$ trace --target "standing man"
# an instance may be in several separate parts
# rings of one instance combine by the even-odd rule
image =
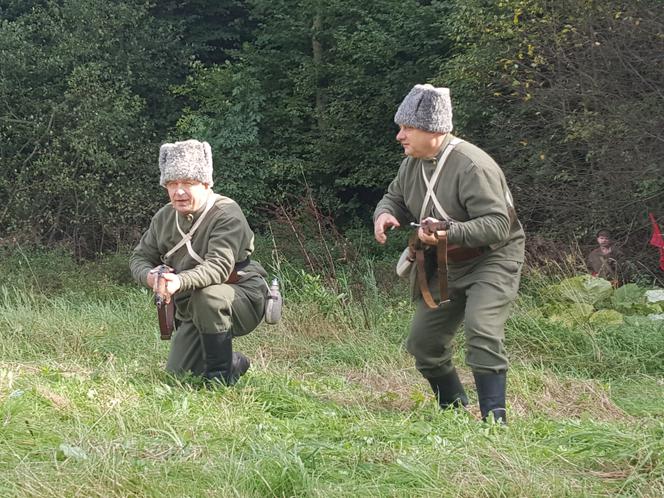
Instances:
[[[385,243],[387,229],[424,221],[442,221],[436,232],[430,233],[420,226],[417,236],[424,246],[424,269],[429,292],[440,300],[436,250],[438,238],[446,238],[448,245],[448,272],[450,300],[433,309],[425,301],[417,282],[418,265],[411,265],[410,275],[416,309],[407,343],[407,349],[415,357],[417,369],[429,382],[442,408],[466,406],[468,399],[452,362],[452,344],[455,333],[463,321],[466,343],[466,363],[472,368],[483,421],[491,415],[497,422],[506,423],[506,376],[508,361],[504,345],[504,324],[517,293],[524,256],[525,234],[516,216],[511,195],[501,169],[490,156],[477,147],[452,135],[452,107],[448,88],[436,88],[428,84],[415,86],[399,106],[394,119],[400,129],[396,137],[407,155],[374,213],[374,235],[379,244]]]
[[[614,246],[614,243],[608,230],[600,230],[597,234],[596,238],[598,245],[589,255],[587,259],[587,265],[592,275],[598,277],[611,281],[614,287],[619,286],[619,262],[622,257],[622,252]]]
[[[159,155],[160,183],[167,190],[171,202],[157,212],[130,258],[131,273],[136,281],[162,294],[167,301],[174,298],[177,328],[172,342],[166,369],[173,374],[189,372],[209,380],[231,385],[249,369],[250,361],[243,355],[232,350],[232,338],[252,332],[263,319],[267,292],[266,273],[260,264],[250,259],[254,246],[254,235],[237,203],[213,192],[213,166],[210,144],[188,139],[183,142],[168,143],[161,146]],[[156,277],[161,264],[168,266],[161,279]]]

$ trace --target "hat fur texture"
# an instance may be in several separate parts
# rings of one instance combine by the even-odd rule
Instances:
[[[442,133],[451,132],[453,128],[452,119],[452,107],[449,88],[436,88],[429,84],[417,84],[411,90],[400,105],[394,117],[395,124],[412,127],[431,132]]]
[[[191,139],[184,141],[164,144],[160,147],[159,164],[161,174],[160,179],[160,185],[165,186],[170,181],[187,179],[199,181],[212,187],[213,183],[212,175],[213,173],[213,165],[211,148],[209,142],[201,142]]]

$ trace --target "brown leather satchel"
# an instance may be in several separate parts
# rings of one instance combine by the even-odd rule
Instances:
[[[175,327],[174,322],[174,315],[175,309],[173,300],[167,303],[162,301],[161,303],[156,303],[157,307],[160,332],[160,336],[162,340],[170,340]]]

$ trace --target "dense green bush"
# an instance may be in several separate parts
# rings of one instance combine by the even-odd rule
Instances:
[[[656,252],[647,246],[649,210],[662,218],[664,187],[659,169],[664,153],[661,137],[663,109],[659,86],[664,70],[658,60],[664,46],[664,18],[658,0],[618,1],[575,1],[558,4],[540,0],[466,1],[381,0],[362,4],[351,0],[323,2],[249,0],[190,0],[161,2],[78,0],[16,2],[0,0],[0,55],[3,61],[0,82],[0,196],[8,201],[0,212],[0,239],[9,234],[40,246],[66,242],[82,256],[134,242],[163,197],[155,183],[158,144],[193,137],[210,141],[214,150],[217,190],[238,200],[255,226],[266,230],[276,214],[310,195],[342,230],[370,224],[373,208],[397,170],[401,155],[392,121],[396,107],[413,84],[428,82],[452,88],[456,132],[488,150],[504,168],[528,233],[586,244],[599,226],[609,226],[632,258],[637,272],[656,268]]]
[[[659,0],[546,2],[539,0],[507,0],[492,3],[477,0],[452,2],[446,24],[455,43],[451,58],[441,58],[441,69],[433,81],[451,86],[459,128],[471,139],[486,147],[505,169],[523,221],[529,231],[565,239],[581,238],[582,243],[590,240],[599,228],[611,228],[618,240],[645,261],[648,268],[656,268],[655,251],[648,251],[643,243],[650,234],[647,212],[664,214],[664,180],[660,172],[664,151],[661,132],[664,127],[664,101],[659,90],[664,73],[659,57],[664,49],[664,13]]]
[[[169,85],[181,79],[186,70],[187,49],[179,41],[176,33],[169,25],[150,17],[145,1],[101,2],[94,0],[67,0],[62,2],[44,2],[0,24],[0,57],[2,64],[0,99],[3,103],[0,120],[0,197],[6,200],[0,219],[5,232],[20,236],[23,241],[45,246],[65,241],[79,254],[88,255],[136,238],[136,227],[143,226],[161,200],[158,192],[156,163],[159,143],[176,115],[177,109],[167,91]]]

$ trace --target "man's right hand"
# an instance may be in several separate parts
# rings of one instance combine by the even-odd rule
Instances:
[[[382,213],[376,218],[374,225],[374,234],[375,238],[380,244],[384,244],[386,242],[387,238],[385,231],[390,228],[394,227],[398,228],[400,225],[399,221],[392,215],[388,213]]]
[[[147,286],[152,289],[154,293],[163,294],[165,282],[158,282],[158,274],[160,269],[164,268],[164,274],[173,272],[173,268],[164,265],[160,265],[150,270],[147,276]]]

